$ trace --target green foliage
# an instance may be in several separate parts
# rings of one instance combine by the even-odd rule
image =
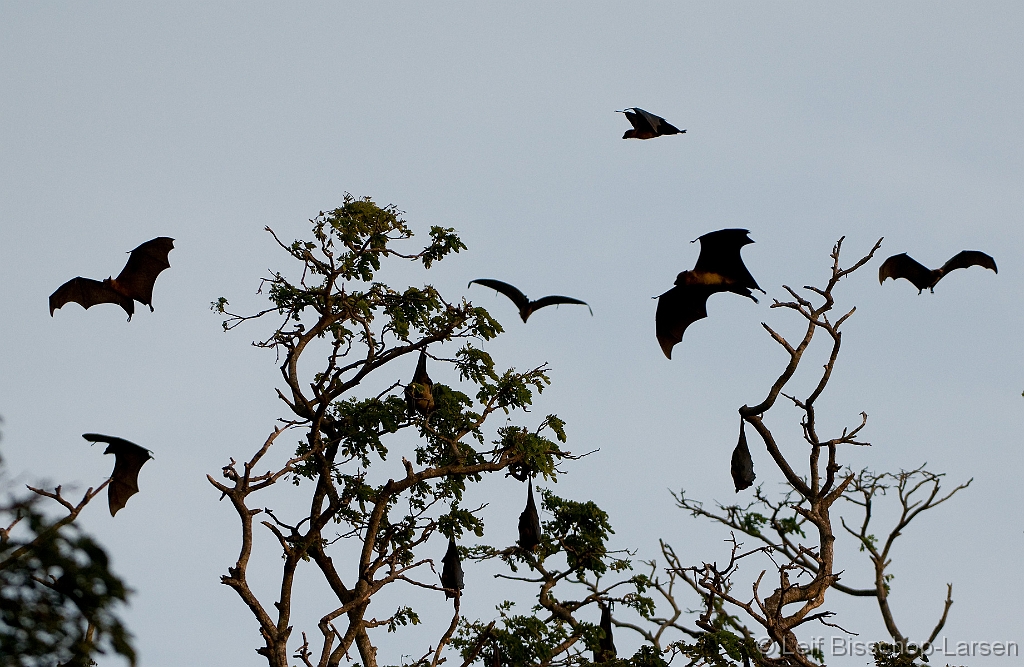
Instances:
[[[125,602],[128,592],[122,581],[110,571],[106,553],[95,541],[72,524],[59,526],[37,509],[38,496],[29,496],[0,507],[0,525],[7,527],[16,522],[14,529],[0,530],[0,665],[15,667],[55,664],[82,666],[93,664],[90,657],[112,650],[135,664],[135,654],[130,642],[131,637],[116,613],[117,606]]]

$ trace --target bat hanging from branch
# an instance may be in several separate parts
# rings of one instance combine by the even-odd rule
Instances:
[[[532,478],[528,483],[528,497],[526,506],[519,518],[518,528],[519,532],[519,546],[526,551],[533,552],[540,545],[542,538],[542,534],[538,511],[534,499],[532,488]]]
[[[599,645],[598,649],[594,651],[594,663],[601,663],[608,662],[615,659],[617,654],[613,639],[611,609],[607,604],[600,604],[602,612],[600,623],[600,628],[604,632],[604,636],[599,640]]]
[[[681,130],[668,123],[664,118],[650,113],[642,109],[633,107],[616,113],[623,113],[634,128],[625,132],[622,138],[627,139],[633,138],[644,140],[662,136],[686,133],[685,129]]]
[[[100,303],[113,303],[119,305],[127,313],[129,322],[134,314],[134,301],[138,301],[153,310],[152,295],[155,281],[160,272],[169,267],[168,255],[173,248],[173,238],[159,237],[142,244],[133,250],[124,268],[118,276],[101,281],[80,277],[73,278],[58,288],[49,298],[49,305],[51,318],[55,310],[70,302],[75,302],[87,309]]]
[[[744,229],[725,229],[708,233],[695,240],[701,242],[701,249],[694,270],[680,272],[675,281],[675,287],[659,296],[656,314],[656,336],[666,357],[670,359],[673,346],[681,341],[684,332],[689,325],[698,320],[707,317],[706,301],[713,294],[727,291],[745,296],[757,302],[750,289],[762,291],[743,263],[740,253],[742,247],[753,242],[749,237],[749,231]]]
[[[139,492],[138,475],[143,465],[152,458],[150,451],[134,443],[121,438],[93,433],[85,433],[82,437],[91,442],[103,442],[108,444],[103,454],[114,454],[115,462],[108,489],[108,503],[111,516],[115,515],[120,509],[124,508],[129,498]]]
[[[426,362],[427,356],[424,348],[420,352],[419,358],[413,378],[404,390],[407,404],[407,412],[410,417],[418,413],[425,416],[434,410],[434,400],[432,394],[433,383],[426,371]]]
[[[925,288],[933,293],[935,285],[948,273],[953,270],[975,266],[980,266],[998,273],[994,258],[982,252],[965,250],[957,254],[938,269],[931,270],[921,264],[904,253],[892,256],[885,260],[879,270],[879,281],[881,285],[886,278],[898,279],[903,277],[919,289],[919,295]]]
[[[731,472],[736,492],[738,492],[751,486],[756,478],[753,468],[753,464],[750,452],[747,443],[744,430],[744,423],[741,419],[741,425],[738,443],[732,454],[731,463]]]
[[[443,566],[442,572],[440,577],[442,586],[445,590],[445,599],[456,598],[456,605],[458,605],[458,600],[464,587],[464,573],[461,564],[461,559],[453,536],[450,538],[447,550],[442,560]]]
[[[509,298],[517,307],[522,320],[525,323],[533,312],[541,308],[552,305],[567,304],[587,305],[588,309],[593,316],[592,310],[586,302],[570,297],[553,295],[544,297],[535,301],[531,301],[517,288],[507,283],[491,279],[476,279],[469,282],[469,286],[475,283],[494,289]]]

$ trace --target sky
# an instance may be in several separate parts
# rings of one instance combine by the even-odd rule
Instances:
[[[866,447],[841,451],[841,463],[881,471],[927,466],[971,487],[907,528],[893,553],[891,605],[904,632],[916,638],[931,632],[949,582],[955,599],[943,634],[951,647],[960,641],[1024,641],[1019,615],[1024,589],[1021,505],[1024,291],[1024,48],[1024,5],[1013,3],[908,3],[303,3],[1,3],[0,12],[0,315],[5,343],[0,349],[1,454],[12,480],[84,488],[102,483],[113,462],[79,437],[84,432],[110,433],[138,442],[155,453],[139,477],[142,490],[113,520],[98,501],[79,520],[108,548],[114,569],[136,590],[125,613],[143,665],[259,664],[257,623],[220,577],[238,554],[238,523],[204,476],[255,452],[284,411],[274,395],[280,380],[272,353],[249,346],[271,325],[258,322],[225,334],[208,305],[222,295],[240,312],[260,309],[259,279],[289,264],[263,227],[288,240],[308,235],[310,217],[341,204],[345,192],[397,206],[421,240],[433,224],[458,229],[469,248],[429,271],[385,270],[380,277],[396,284],[427,284],[490,309],[508,331],[486,347],[502,364],[524,368],[549,363],[553,382],[525,420],[553,412],[566,420],[571,452],[598,451],[570,465],[552,488],[563,497],[594,500],[609,512],[616,532],[611,545],[654,559],[660,537],[691,564],[727,557],[726,533],[675,508],[670,489],[710,502],[736,502],[728,469],[741,405],[758,403],[787,359],[759,322],[796,337],[803,328],[797,315],[767,307],[790,287],[825,283],[832,245],[842,236],[845,265],[885,238],[873,262],[838,285],[836,309],[858,308],[845,327],[843,352],[818,412],[824,430],[837,433],[867,412]],[[759,304],[728,294],[715,297],[668,361],[654,338],[655,300],[698,256],[693,238],[732,226],[751,230],[744,262],[767,293]],[[115,305],[47,311],[47,296],[70,277],[117,275],[129,250],[158,235],[176,238],[170,268],[156,282],[153,313],[140,306],[130,324]],[[923,295],[905,281],[876,283],[882,258],[903,252],[934,268],[963,248],[992,253],[1000,271],[960,270]],[[407,635],[379,635],[382,663],[399,664],[440,636],[451,609],[432,597],[414,598],[426,622]],[[481,276],[508,280],[530,295],[572,294],[593,306],[542,310],[523,326],[509,301],[467,281]],[[513,532],[522,487],[504,479],[487,482],[477,495],[495,532]],[[887,638],[874,603],[832,595],[827,604],[864,641]],[[468,568],[464,610],[484,618],[511,592],[482,568]],[[649,141],[621,141],[628,124],[618,110],[638,105],[688,132]],[[802,455],[797,412],[781,404],[766,417],[794,458]],[[845,584],[869,584],[867,558],[840,540]],[[782,477],[752,439],[758,482],[775,491]],[[270,576],[278,561],[270,541],[262,537],[251,577]],[[807,393],[826,351],[813,350],[793,389]],[[970,657],[937,664],[1005,665],[1007,658]],[[310,603],[323,599],[314,578],[299,581]],[[315,630],[316,607],[295,620],[296,630]],[[866,665],[867,657],[829,656],[831,665]],[[637,642],[622,630],[615,641],[626,656]],[[268,501],[288,508],[290,487]],[[806,634],[830,637],[837,632],[822,625]]]

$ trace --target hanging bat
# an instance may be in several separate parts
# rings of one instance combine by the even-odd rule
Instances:
[[[532,490],[532,478],[528,483],[528,497],[526,507],[519,517],[519,544],[521,548],[532,553],[540,545],[542,537],[541,527],[539,517]]]
[[[695,240],[701,242],[701,249],[694,270],[680,272],[675,281],[675,287],[659,296],[656,318],[656,336],[666,357],[670,359],[673,346],[681,341],[685,329],[694,322],[707,316],[707,299],[713,294],[727,291],[745,296],[758,303],[750,290],[755,289],[763,292],[744,265],[740,253],[742,247],[753,242],[749,237],[749,231],[744,229],[725,229],[708,233]]]
[[[602,663],[611,661],[618,655],[613,641],[611,611],[610,607],[601,603],[602,614],[600,624],[600,628],[604,632],[604,636],[599,640],[599,649],[594,651],[594,663]]]
[[[417,413],[425,416],[434,409],[434,400],[432,394],[433,383],[426,371],[426,354],[425,348],[420,351],[417,367],[411,382],[405,388],[405,396],[407,404],[407,412],[410,417]]]
[[[998,272],[994,258],[980,251],[965,251],[957,254],[938,269],[931,270],[922,265],[904,253],[892,256],[885,260],[879,270],[879,281],[881,285],[886,278],[898,279],[903,278],[909,281],[919,290],[919,294],[927,287],[933,294],[935,285],[948,273],[955,269],[967,268],[973,266],[980,266]]]
[[[459,596],[461,595],[460,591],[464,588],[464,575],[461,563],[461,559],[453,536],[449,542],[448,548],[445,555],[442,559],[443,567],[441,577],[441,584],[445,591],[446,600],[454,597],[458,601]]]
[[[751,487],[756,477],[753,468],[753,463],[745,436],[744,427],[744,423],[741,419],[741,425],[738,443],[732,454],[731,465],[731,472],[735,487],[736,492]]]
[[[628,108],[622,111],[615,111],[619,113],[624,113],[634,129],[626,131],[622,138],[627,139],[634,138],[644,140],[660,136],[686,133],[685,129],[681,130],[668,123],[665,119],[638,108]]]
[[[561,304],[572,304],[587,305],[592,316],[592,310],[586,302],[566,296],[547,296],[532,302],[518,289],[507,283],[491,279],[477,279],[470,281],[468,286],[477,283],[496,290],[510,299],[517,307],[522,320],[524,324],[534,311],[547,306]]]
[[[92,442],[103,442],[108,444],[103,454],[114,454],[115,462],[108,489],[108,503],[111,516],[115,515],[120,509],[124,508],[129,498],[139,492],[138,475],[143,465],[152,458],[151,453],[146,449],[132,442],[116,437],[92,433],[86,433],[81,437]]]
[[[119,305],[127,313],[129,322],[134,314],[134,300],[146,305],[153,311],[152,296],[155,281],[160,272],[169,267],[168,254],[173,248],[173,238],[159,237],[142,244],[132,251],[127,263],[117,278],[108,278],[102,281],[79,277],[74,278],[61,286],[48,298],[51,318],[55,310],[70,302],[78,303],[86,309],[101,303],[113,303]]]

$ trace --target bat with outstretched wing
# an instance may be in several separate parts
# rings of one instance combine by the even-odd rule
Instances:
[[[975,266],[980,266],[998,273],[994,258],[984,252],[964,250],[960,252],[938,269],[929,269],[910,257],[905,253],[892,256],[885,260],[879,270],[879,281],[881,285],[888,278],[897,279],[902,278],[907,280],[917,287],[920,294],[925,288],[933,293],[935,285],[950,271]]]
[[[736,447],[733,452],[731,460],[731,472],[736,492],[751,487],[756,477],[753,468],[752,458],[746,441],[744,429],[744,423],[741,419],[741,425],[739,439]]]
[[[541,308],[552,305],[568,304],[586,305],[593,316],[592,310],[586,302],[570,297],[553,295],[532,301],[517,288],[507,283],[492,279],[476,279],[469,282],[469,286],[475,283],[494,289],[509,298],[517,307],[522,320],[525,323],[533,312]]]
[[[148,450],[134,443],[118,437],[92,433],[85,433],[82,437],[91,442],[103,442],[108,444],[103,454],[113,454],[116,458],[108,489],[108,503],[111,516],[115,515],[120,509],[124,508],[129,498],[139,492],[138,476],[142,466],[153,457]]]
[[[169,267],[168,255],[173,248],[173,238],[159,237],[142,244],[131,252],[127,263],[117,278],[109,278],[99,281],[79,276],[70,280],[58,288],[48,299],[51,318],[55,310],[70,302],[78,303],[87,309],[97,304],[112,303],[119,305],[127,313],[129,322],[134,314],[134,301],[138,301],[153,310],[152,295],[155,281],[160,272]]]
[[[426,362],[427,356],[424,348],[420,352],[418,363],[412,381],[405,387],[405,396],[407,404],[407,412],[410,417],[418,413],[425,416],[434,409],[434,401],[432,393],[433,383],[426,371]]]
[[[627,139],[633,138],[644,140],[662,136],[686,133],[685,129],[681,130],[668,123],[664,118],[650,113],[642,109],[635,107],[616,112],[623,113],[634,128],[625,132],[622,138]]]
[[[443,567],[442,572],[440,577],[442,586],[445,590],[445,595],[446,599],[454,597],[457,605],[461,590],[464,589],[464,575],[461,563],[461,559],[455,542],[454,537],[450,537],[449,544],[446,553],[442,559]]]
[[[532,489],[532,478],[528,483],[528,497],[526,506],[519,518],[518,528],[519,532],[519,545],[522,549],[532,552],[540,545],[542,537],[541,527],[538,513]]]
[[[680,272],[675,281],[675,287],[658,297],[658,305],[656,313],[656,336],[666,357],[670,359],[672,348],[682,340],[683,333],[690,324],[707,316],[706,302],[712,294],[728,291],[745,296],[757,302],[750,290],[755,289],[763,292],[745,266],[740,255],[742,247],[753,242],[749,237],[749,231],[744,229],[725,229],[708,233],[695,240],[701,242],[701,249],[694,270]]]

